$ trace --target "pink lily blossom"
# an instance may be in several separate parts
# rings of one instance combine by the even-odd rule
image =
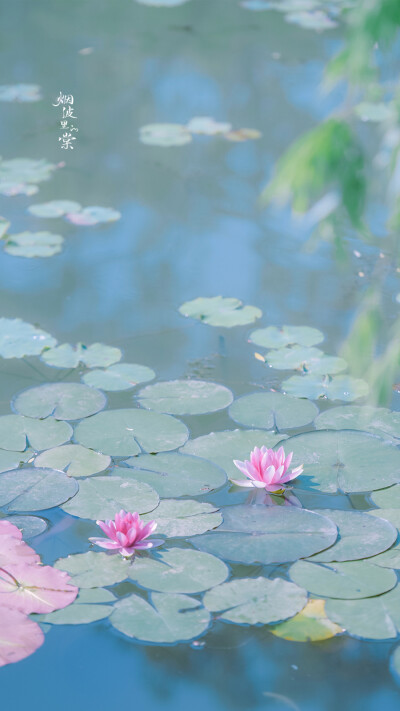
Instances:
[[[151,521],[145,524],[141,521],[138,513],[128,513],[122,510],[116,514],[114,520],[96,521],[97,525],[101,528],[108,538],[90,538],[89,540],[100,547],[111,550],[119,551],[125,557],[129,557],[133,556],[136,550],[149,549],[160,545],[165,542],[161,539],[144,540],[153,533],[157,526],[156,521]]]
[[[250,487],[263,488],[270,493],[281,494],[285,491],[285,484],[300,475],[303,471],[303,464],[290,471],[288,471],[292,458],[293,451],[286,456],[283,447],[275,451],[264,446],[260,448],[256,447],[250,454],[250,461],[242,461],[234,460],[235,466],[248,478],[245,480],[232,480],[234,484],[243,487]]]

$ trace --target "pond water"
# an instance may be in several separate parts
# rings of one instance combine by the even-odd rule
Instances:
[[[400,409],[400,394],[393,388],[398,378],[399,271],[396,223],[388,224],[398,188],[394,164],[399,143],[394,113],[399,46],[394,42],[377,57],[381,78],[368,77],[361,86],[342,81],[328,89],[324,80],[329,62],[346,43],[348,2],[329,3],[326,16],[318,3],[292,3],[302,22],[257,2],[240,4],[234,0],[192,0],[172,8],[131,1],[73,0],[66,2],[15,0],[4,5],[1,29],[2,84],[40,84],[40,101],[0,101],[2,161],[18,158],[64,162],[34,195],[1,195],[1,213],[11,224],[10,233],[49,231],[64,237],[61,251],[48,258],[17,256],[5,248],[0,257],[1,317],[34,324],[61,343],[100,343],[121,349],[123,363],[138,363],[153,369],[157,381],[190,379],[223,384],[236,398],[252,393],[289,392],[294,396],[291,426],[257,423],[253,403],[233,419],[225,404],[188,415],[186,398],[172,393],[179,405],[150,404],[149,409],[173,414],[189,428],[190,444],[166,428],[174,444],[157,448],[140,444],[150,454],[185,446],[184,452],[213,461],[233,476],[232,458],[248,459],[247,449],[222,442],[217,447],[190,440],[225,430],[259,428],[270,433],[247,446],[275,446],[282,437],[315,433],[314,416],[298,416],[297,404],[314,402],[321,412],[354,405]],[[390,662],[400,627],[400,601],[394,611],[394,633],[370,635],[351,630],[322,641],[302,642],[274,637],[271,625],[231,624],[217,619],[189,639],[166,646],[126,636],[106,619],[79,625],[58,625],[42,619],[46,642],[32,655],[0,670],[2,697],[8,707],[66,711],[133,703],[156,709],[227,711],[231,709],[317,711],[399,709],[400,693]],[[390,509],[393,537],[376,550],[349,559],[369,558],[393,546],[400,520],[395,492],[384,501],[371,501],[370,492],[400,482],[397,444],[400,430],[395,414],[369,413],[362,426],[352,419],[349,428],[369,434],[343,433],[347,426],[328,419],[317,428],[341,430],[339,451],[346,451],[345,464],[334,461],[332,439],[293,440],[294,460],[317,448],[321,456],[293,485],[297,500],[269,497],[225,483],[188,496],[218,507],[239,506],[280,509],[275,532],[281,532],[283,509],[326,512]],[[306,215],[292,214],[287,204],[261,204],[260,195],[291,144],[331,118],[348,122],[365,158],[358,175],[351,172],[360,157],[353,146],[343,148],[348,164],[333,158],[315,190],[304,184]],[[98,534],[93,515],[77,515],[73,498],[62,508],[2,507],[0,512],[39,515],[49,524],[47,530],[29,541],[46,565],[93,549],[87,539]],[[55,403],[42,415],[35,399],[23,405],[15,395],[45,383],[80,383],[85,366],[54,368],[27,349],[26,356],[0,360],[1,415],[15,413],[42,418],[52,414]],[[320,329],[325,340],[307,343],[288,337],[289,347],[320,348],[326,354],[347,359],[349,380],[341,384],[339,363],[327,375],[318,365],[323,353],[299,354],[301,367],[268,367],[269,348],[252,331],[285,324]],[[230,328],[209,325],[179,313],[180,306],[197,298],[221,295],[261,309],[262,316]],[[182,145],[157,145],[157,140],[143,141],[142,127],[151,124],[186,124],[194,117],[207,117],[261,133],[246,137],[183,133]],[[271,560],[229,553],[231,538],[221,550],[231,578],[295,578],[291,562],[331,546],[335,538],[306,553]],[[116,209],[121,219],[88,225],[36,216],[26,208],[55,199]],[[102,444],[113,425],[104,420],[90,431],[101,405],[89,411],[73,441],[112,456],[121,469],[99,475],[120,476],[126,459],[138,453]],[[60,93],[74,96],[76,134],[73,150],[60,149],[61,106],[53,106]],[[106,411],[139,408],[137,395],[153,378],[149,376],[134,389],[107,391]],[[120,600],[147,592],[122,577],[104,585]],[[387,109],[383,120],[357,120],[350,112],[363,101]],[[218,521],[210,525],[199,549],[217,556]],[[187,533],[159,549],[197,550]],[[37,452],[51,448],[30,442],[22,468],[30,467]],[[321,588],[293,580],[317,599],[330,597]],[[19,449],[8,440],[0,418],[0,446],[6,451]],[[341,467],[350,472],[348,484],[330,485]],[[395,588],[395,582],[358,601],[373,600]],[[9,321],[0,333],[1,349],[8,338]],[[376,567],[376,578],[393,571],[394,567]],[[165,421],[158,421],[149,436],[158,437]],[[318,384],[303,385],[314,369]],[[75,426],[82,414],[64,417]],[[312,18],[321,31],[304,27]],[[308,164],[320,175],[316,156]],[[293,375],[303,381],[282,386]],[[305,175],[307,156],[297,169]],[[88,479],[76,479],[82,492]]]

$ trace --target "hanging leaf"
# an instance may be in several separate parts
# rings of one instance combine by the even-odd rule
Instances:
[[[0,447],[6,450],[20,451],[24,452],[29,444],[34,450],[39,451],[60,445],[70,440],[73,432],[72,428],[67,422],[59,421],[52,417],[42,420],[37,420],[20,415],[5,415],[0,418]]]
[[[317,405],[306,400],[293,398],[280,393],[266,392],[264,393],[256,393],[242,397],[235,401],[229,409],[229,415],[235,422],[248,427],[255,427],[280,430],[301,427],[312,422],[318,413]]]
[[[33,511],[49,509],[62,504],[75,495],[79,488],[77,482],[61,472],[52,469],[30,468],[13,470],[0,474],[0,507],[7,507],[9,511]]]
[[[30,355],[39,355],[45,347],[52,347],[57,343],[56,339],[40,329],[19,319],[0,318],[0,355],[4,358],[19,358]]]
[[[164,499],[159,504],[157,508],[143,517],[143,521],[155,520],[157,523],[157,534],[161,534],[170,538],[192,536],[196,536],[219,526],[222,522],[222,517],[217,508],[209,503],[202,503],[188,499],[184,500]]]
[[[81,518],[97,520],[113,519],[116,513],[122,509],[128,511],[141,513],[151,511],[156,508],[159,500],[158,494],[148,485],[129,477],[103,476],[80,481],[79,492],[74,499],[63,506],[63,510],[71,515]],[[77,483],[67,477],[69,481]]]
[[[34,418],[46,418],[51,415],[57,420],[75,420],[91,416],[105,407],[106,399],[103,393],[93,388],[75,383],[53,383],[30,388],[19,394],[13,401],[13,408],[17,413]]]
[[[141,406],[149,410],[176,415],[194,415],[217,411],[226,408],[233,400],[233,394],[229,389],[221,385],[201,380],[176,380],[156,383],[145,387],[138,395],[138,399]]]
[[[47,467],[63,471],[73,477],[87,477],[103,471],[108,468],[111,462],[111,458],[107,456],[81,446],[81,445],[70,444],[53,448],[43,452],[34,460],[34,467]]]
[[[262,317],[262,311],[256,307],[252,306],[244,306],[240,300],[235,298],[227,298],[220,296],[215,297],[201,297],[185,303],[180,306],[179,311],[183,316],[194,318],[199,320],[212,326],[230,328],[235,326],[251,324],[258,318]]]
[[[75,346],[65,344],[45,350],[42,354],[41,358],[47,365],[60,368],[76,368],[81,364],[89,368],[102,367],[106,367],[119,361],[122,356],[120,349],[99,343],[95,343],[89,346],[79,343]]]
[[[155,372],[151,369],[142,365],[126,363],[122,363],[110,367],[105,370],[95,369],[83,375],[82,380],[87,385],[108,391],[120,391],[130,389],[141,383],[151,380],[155,377]]]
[[[159,553],[152,557],[137,559],[131,569],[129,577],[137,584],[148,589],[166,593],[198,593],[220,584],[229,576],[229,569],[222,561],[211,555],[189,549],[173,548]]]

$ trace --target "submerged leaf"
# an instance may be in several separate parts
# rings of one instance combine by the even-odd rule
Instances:
[[[178,124],[159,124],[148,124],[140,128],[139,138],[142,143],[147,145],[167,147],[180,146],[184,145],[192,141],[192,135],[185,126]]]
[[[41,86],[34,84],[15,84],[11,85],[4,85],[0,86],[0,101],[9,102],[29,102],[29,103],[38,101],[42,99],[41,90]]]

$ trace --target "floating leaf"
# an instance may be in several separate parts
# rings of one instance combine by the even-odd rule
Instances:
[[[7,196],[13,196],[21,194],[32,196],[38,192],[38,187],[35,185],[26,184],[17,182],[0,180],[0,194]]]
[[[180,306],[179,311],[184,316],[197,319],[212,326],[231,328],[235,326],[246,325],[253,322],[262,316],[262,311],[256,307],[252,306],[244,306],[240,300],[235,298],[227,298],[220,296],[215,297],[200,297],[185,303]]]
[[[87,368],[106,367],[119,361],[122,355],[120,349],[99,343],[95,343],[89,346],[79,343],[75,346],[65,344],[45,350],[42,354],[41,358],[47,365],[60,368],[76,368],[81,364],[86,366]]]
[[[18,468],[22,464],[30,460],[34,455],[34,451],[28,447],[24,452],[14,451],[0,450],[0,472],[3,472]]]
[[[314,424],[317,429],[348,429],[366,431],[370,432],[384,438],[400,439],[400,413],[391,411],[386,408],[376,408],[368,406],[352,406],[347,405],[332,408],[320,414],[316,419]]]
[[[29,258],[42,257],[50,257],[61,252],[63,242],[64,238],[60,235],[44,231],[35,233],[26,231],[18,234],[8,235],[4,240],[4,251],[12,256],[17,256]]]
[[[38,183],[49,179],[58,166],[54,164],[49,163],[45,160],[35,160],[22,158],[18,158],[4,161],[0,159],[0,183],[4,182],[25,184]]]
[[[147,145],[167,147],[180,146],[184,145],[192,141],[192,135],[185,126],[178,124],[160,124],[156,123],[146,125],[140,128],[139,138],[142,143]]]
[[[113,222],[119,220],[121,217],[121,213],[112,208],[108,208],[97,206],[89,206],[77,212],[68,212],[65,217],[71,223],[82,226],[89,226],[104,223]]]
[[[344,628],[349,635],[364,639],[389,639],[397,637],[400,630],[400,587],[396,586],[393,590],[379,596],[361,600],[327,600],[326,607],[326,614],[331,620]]]
[[[42,99],[41,90],[40,86],[33,84],[16,84],[12,85],[4,85],[0,86],[0,101],[9,102],[35,102]]]
[[[162,498],[181,496],[197,496],[219,488],[226,483],[226,474],[221,468],[206,460],[196,457],[175,453],[162,453],[155,455],[142,455],[128,459],[123,463],[131,468],[132,475],[136,479],[150,484]],[[124,475],[125,469],[119,468],[118,474]]]
[[[233,400],[233,395],[231,391],[222,385],[201,380],[188,380],[176,380],[161,382],[146,386],[138,395],[140,405],[149,410],[177,415],[192,415],[218,411],[227,407]]]
[[[220,584],[228,578],[229,568],[219,559],[211,555],[189,549],[173,548],[167,551],[158,553],[153,557],[137,559],[131,568],[130,577],[138,586],[165,593],[198,593]]]
[[[193,117],[186,126],[188,131],[195,134],[201,134],[211,136],[224,134],[230,131],[231,127],[231,123],[222,123],[216,122],[213,118],[205,116],[200,117]]]
[[[273,326],[255,330],[250,335],[250,342],[263,347],[276,349],[291,345],[298,345],[306,347],[310,347],[320,343],[324,340],[324,336],[322,332],[314,328],[308,327],[284,326],[280,328]]]
[[[40,617],[40,621],[49,624],[63,625],[66,624],[87,624],[107,618],[113,611],[111,605],[101,603],[111,603],[115,602],[116,598],[110,591],[100,588],[82,589],[78,596],[73,604],[63,610],[59,610]]]
[[[225,583],[208,591],[205,595],[203,601],[204,606],[212,612],[223,613],[218,615],[218,619],[239,624],[268,624],[286,619],[294,615],[304,608],[307,601],[307,591],[294,584],[278,578],[272,580],[261,577],[240,579]]]
[[[110,465],[111,459],[110,457],[86,448],[80,445],[71,444],[53,448],[41,453],[35,460],[34,467],[48,467],[66,472],[68,476],[79,477],[87,477],[105,470]]]
[[[289,620],[270,628],[270,632],[276,636],[290,641],[305,642],[314,642],[327,640],[343,632],[343,629],[327,618],[325,611],[325,600],[317,599],[310,599],[304,609]]]
[[[345,430],[340,431],[322,431],[306,433],[291,437],[287,444],[288,450],[294,452],[292,463],[294,467],[304,463],[304,473],[298,483],[300,487],[330,493],[340,491],[347,493],[370,491],[390,485],[400,480],[400,452],[396,447],[370,434]]]
[[[372,557],[388,549],[395,541],[397,537],[397,530],[389,523],[378,519],[371,522],[371,517],[366,513],[358,511],[348,511],[324,509],[317,509],[316,512],[329,517],[339,529],[338,539],[332,547],[314,556],[310,561],[315,562],[352,561]],[[400,517],[398,523],[400,524]]]
[[[80,481],[79,492],[73,501],[69,502],[63,506],[63,510],[71,515],[88,519],[99,520],[113,519],[116,513],[122,509],[129,511],[141,513],[151,511],[156,508],[159,500],[158,494],[148,485],[129,477],[104,476]]]
[[[67,422],[59,421],[52,417],[42,420],[37,420],[20,415],[6,415],[0,417],[0,447],[6,450],[10,450],[24,452],[29,444],[35,450],[39,451],[60,445],[70,440],[73,432],[72,428]]]
[[[36,217],[47,218],[54,218],[61,217],[69,212],[77,212],[81,209],[81,205],[76,202],[68,200],[55,200],[47,202],[34,204],[28,207],[28,212]]]
[[[105,407],[106,399],[103,393],[88,386],[75,383],[53,383],[30,388],[24,391],[16,397],[13,403],[13,408],[17,413],[34,418],[46,418],[51,415],[57,420],[77,420],[92,415]]]
[[[325,355],[319,348],[312,347],[293,346],[271,350],[265,357],[265,361],[270,367],[281,370],[288,370],[295,369],[300,370],[306,373],[312,373],[318,375],[334,374],[347,369],[347,362],[342,358]]]
[[[396,485],[385,489],[376,491],[371,495],[371,499],[374,504],[382,508],[400,508],[400,486]]]
[[[75,495],[79,488],[77,482],[61,472],[50,469],[32,468],[19,469],[13,470],[0,474],[0,507],[7,506],[9,511],[35,511],[48,509],[60,505]]]
[[[217,508],[209,503],[201,503],[194,500],[185,499],[187,500],[163,499],[155,510],[143,517],[143,521],[155,520],[157,523],[157,534],[161,534],[170,538],[192,536],[196,536],[219,526],[222,522],[222,517]]]
[[[57,609],[65,607],[74,601],[79,589],[73,585],[69,584],[70,579],[67,574],[50,566],[34,565],[23,563],[7,564],[7,569],[0,568],[0,593],[2,605],[18,610],[27,614],[34,613],[47,613]]]
[[[13,515],[0,519],[1,522],[6,520],[10,523],[18,527],[22,533],[24,539],[27,540],[43,533],[47,528],[47,522],[42,518],[35,516]]]
[[[293,398],[280,393],[266,392],[264,393],[256,393],[242,397],[235,401],[229,409],[229,416],[238,423],[248,427],[257,427],[269,429],[277,428],[279,430],[301,427],[312,422],[318,413],[317,405],[306,400]]]
[[[137,409],[123,409],[104,412],[78,424],[75,433],[75,440],[85,446],[113,456],[130,456],[138,454],[143,450],[149,452],[155,452],[172,450],[184,444],[188,437],[188,430],[184,424],[171,416]]]
[[[33,621],[20,611],[2,607],[0,610],[0,667],[8,664],[17,662],[29,656],[44,643],[44,635],[39,625]]]
[[[122,363],[110,367],[105,370],[96,369],[85,374],[82,378],[83,382],[90,386],[102,389],[108,391],[120,391],[129,389],[134,387],[138,384],[151,380],[155,377],[155,372],[151,369],[142,365],[126,363]]]
[[[199,549],[219,556],[225,559],[248,564],[253,563],[269,564],[293,561],[317,553],[333,544],[337,536],[336,525],[326,517],[306,510],[293,507],[236,505],[225,507],[222,511],[224,520],[217,532],[195,537],[190,541]]]
[[[56,339],[44,331],[35,327],[34,326],[19,319],[0,318],[0,355],[4,358],[19,358],[30,355],[39,355],[45,347],[52,347],[57,343]]]
[[[90,551],[80,554],[70,555],[66,558],[61,558],[54,564],[57,569],[67,572],[71,578],[72,582],[79,588],[96,588],[104,586],[110,586],[123,581],[129,576],[131,561],[124,559],[121,555],[99,552]]]
[[[357,599],[370,597],[382,594],[395,587],[397,583],[397,576],[393,570],[380,568],[364,561],[358,561],[335,563],[325,563],[321,564],[300,560],[290,567],[289,573],[290,577],[294,582],[310,591],[311,593],[322,597],[348,599]]]
[[[112,625],[118,630],[124,634],[142,641],[161,644],[171,644],[196,638],[208,628],[210,621],[210,614],[200,604],[198,600],[186,595],[174,594],[152,593],[150,604],[137,595],[131,595],[115,604],[110,620]]]
[[[245,460],[256,445],[260,447],[264,445],[270,448],[285,439],[287,435],[276,434],[273,432],[267,432],[263,430],[229,430],[221,432],[211,433],[189,441],[180,451],[184,454],[191,454],[211,461],[224,470],[229,477],[238,477],[238,471],[233,463],[233,459]]]
[[[342,375],[329,377],[310,374],[308,375],[295,375],[282,382],[282,387],[285,392],[296,397],[305,397],[311,399],[317,399],[323,397],[333,400],[341,400],[349,402],[356,400],[367,395],[369,391],[369,387],[366,381],[346,375]]]

